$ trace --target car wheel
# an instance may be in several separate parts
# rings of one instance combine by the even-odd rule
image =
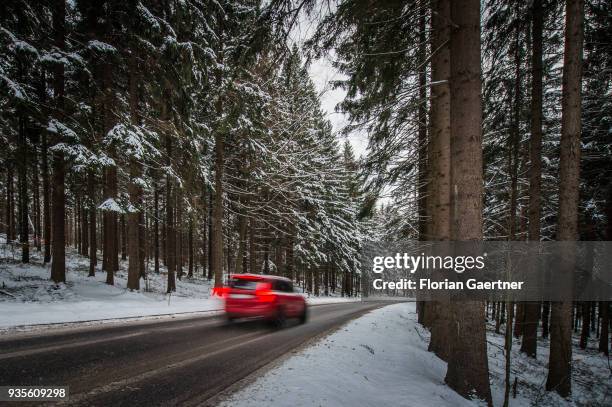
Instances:
[[[276,328],[281,328],[285,326],[286,322],[286,316],[284,311],[282,307],[279,307],[273,320],[271,321],[273,326]]]
[[[306,323],[308,316],[308,311],[306,306],[305,305],[302,313],[299,318],[299,323],[302,324]]]

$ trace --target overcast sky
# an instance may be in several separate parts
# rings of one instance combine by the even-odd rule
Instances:
[[[347,115],[335,111],[336,105],[344,99],[345,93],[342,89],[332,89],[329,82],[334,80],[341,79],[342,75],[333,67],[330,60],[331,55],[312,62],[309,68],[310,75],[320,95],[322,109],[326,112],[328,118],[332,124],[334,132],[338,133],[338,137],[343,143],[344,139],[339,133],[347,123]],[[296,42],[300,48],[304,42],[312,35],[321,16],[314,15],[309,17],[302,14],[298,22],[292,31],[289,40],[291,43]],[[367,135],[355,132],[348,137],[353,147],[356,157],[358,157],[365,153],[367,146]]]

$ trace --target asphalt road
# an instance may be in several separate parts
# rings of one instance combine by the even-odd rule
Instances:
[[[381,304],[356,302],[315,306],[310,307],[309,320],[304,326],[291,322],[283,329],[273,329],[259,322],[250,322],[228,325],[220,317],[204,317],[81,328],[27,335],[0,337],[0,386],[70,386],[70,398],[66,405],[101,406],[213,405],[220,394],[242,379],[290,351],[319,336],[376,307]],[[28,403],[21,402],[14,405],[24,406]]]

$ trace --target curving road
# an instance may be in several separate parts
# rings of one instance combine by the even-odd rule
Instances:
[[[309,322],[304,325],[290,324],[285,329],[274,330],[261,323],[251,322],[227,325],[218,317],[205,317],[93,327],[77,328],[56,332],[0,337],[0,385],[70,386],[70,398],[66,405],[100,406],[214,405],[216,399],[225,390],[258,369],[314,338],[338,327],[350,320],[382,304],[357,302],[314,306],[310,308]],[[27,405],[20,401],[19,406]]]

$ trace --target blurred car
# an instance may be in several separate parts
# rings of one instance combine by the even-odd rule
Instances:
[[[227,286],[223,287],[222,291],[225,302],[225,311],[227,320],[231,322],[239,318],[260,318],[280,326],[284,325],[287,318],[298,318],[300,323],[305,323],[307,319],[307,305],[303,295],[295,291],[291,280],[283,277],[268,275],[242,274],[230,275]]]

